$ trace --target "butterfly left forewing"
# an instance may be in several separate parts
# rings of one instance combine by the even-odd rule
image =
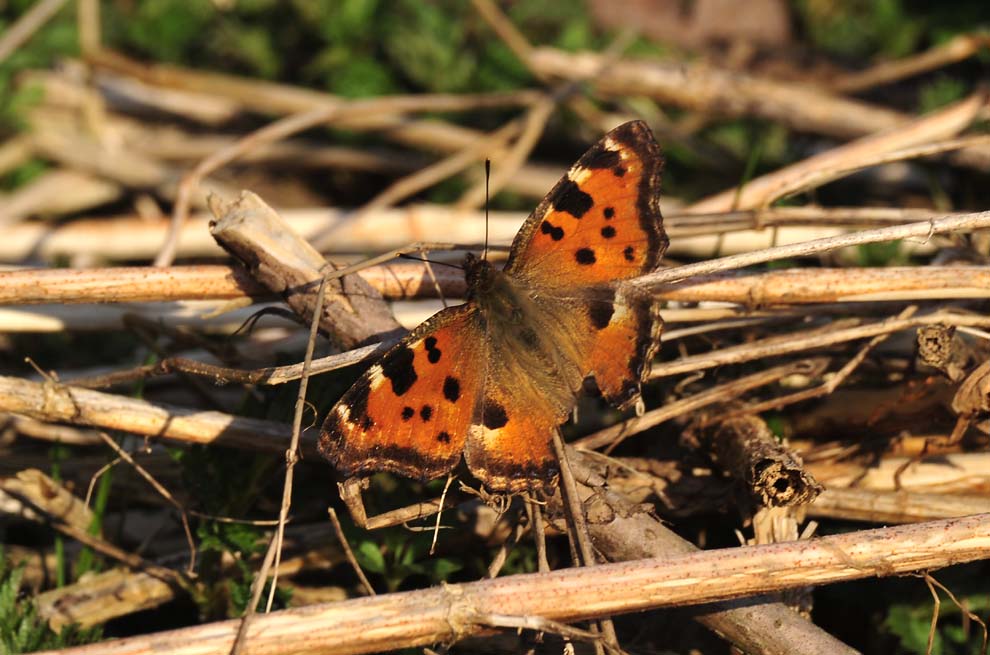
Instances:
[[[469,303],[441,311],[406,337],[365,373],[345,394],[329,413],[322,428],[319,444],[320,451],[342,475],[348,477],[374,471],[390,471],[425,481],[448,473],[459,461],[483,381],[476,368],[486,357],[486,345],[476,305]]]

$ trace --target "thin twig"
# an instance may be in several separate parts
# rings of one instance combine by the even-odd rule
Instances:
[[[375,596],[376,592],[364,573],[353,552],[347,539],[335,510],[333,507],[328,507],[328,514],[339,542],[349,563],[366,593],[370,596]]]
[[[195,569],[196,555],[196,548],[185,508],[172,494],[125,450],[103,431],[96,431],[106,445],[116,452],[119,458],[131,465],[158,493],[178,511],[190,551],[190,557],[187,572],[191,575]]]
[[[326,276],[321,282],[317,295],[310,328],[310,334],[303,364],[303,370],[296,402],[289,448],[285,451],[286,463],[286,472],[276,534],[271,541],[266,556],[252,587],[252,596],[239,627],[237,636],[231,650],[231,655],[237,655],[245,645],[248,625],[254,615],[267,578],[269,568],[273,562],[275,567],[265,612],[270,612],[276,588],[278,569],[285,526],[290,508],[294,467],[298,460],[299,441],[301,432],[302,418],[305,408],[310,364],[312,360],[326,288]]]
[[[41,0],[36,3],[15,22],[12,26],[8,27],[0,38],[0,63],[4,60],[22,45],[40,28],[57,13],[65,3],[65,0]]]
[[[663,285],[696,276],[731,270],[782,259],[806,257],[850,246],[912,238],[930,238],[935,235],[949,232],[978,230],[990,228],[990,210],[958,216],[936,218],[926,221],[859,232],[814,240],[796,244],[768,248],[761,250],[662,270],[636,279],[635,285],[658,291]]]
[[[864,360],[873,349],[888,338],[891,333],[884,333],[874,337],[860,349],[858,353],[852,358],[838,371],[821,385],[781,397],[750,405],[736,412],[729,412],[726,418],[744,414],[755,414],[777,410],[788,405],[831,394],[843,383]],[[895,319],[900,320],[909,318],[917,312],[917,306],[913,305],[904,309]]]
[[[586,568],[597,565],[583,507],[575,480],[568,461],[566,451],[559,429],[554,429],[552,436],[552,441],[554,449],[560,468],[561,491],[563,495],[564,505],[570,520],[581,561]],[[621,652],[614,626],[611,619],[606,618],[599,621],[603,639],[601,646],[617,652]]]

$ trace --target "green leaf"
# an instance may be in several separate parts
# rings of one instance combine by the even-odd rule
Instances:
[[[459,571],[463,568],[463,564],[452,559],[444,558],[434,558],[425,564],[432,583],[437,583],[448,580],[453,574]]]
[[[379,547],[375,542],[369,540],[360,542],[355,551],[355,556],[362,568],[373,573],[384,574],[386,567],[385,560]]]

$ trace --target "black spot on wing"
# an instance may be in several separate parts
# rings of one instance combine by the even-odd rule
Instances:
[[[508,418],[505,409],[497,403],[489,401],[485,404],[483,415],[483,423],[486,428],[491,429],[499,429],[507,424]]]
[[[594,302],[589,309],[589,316],[594,327],[599,330],[606,328],[609,324],[614,313],[614,304],[611,302]]]
[[[442,431],[438,433],[436,438],[438,442],[446,444],[450,443],[451,437],[449,433],[445,431]]]
[[[436,347],[437,339],[431,335],[424,340],[424,345],[427,351],[427,355],[428,361],[432,364],[436,364],[440,360],[442,352],[439,348]]]
[[[603,211],[603,215],[606,220],[610,220],[615,216],[615,211],[613,207],[606,207]]]
[[[403,421],[407,421],[411,419],[415,413],[415,410],[409,406],[405,406],[401,413],[401,417]]]
[[[560,241],[564,236],[564,231],[561,227],[555,226],[545,220],[541,224],[540,229],[542,233],[550,236],[553,241]]]
[[[450,376],[446,376],[442,389],[445,399],[452,403],[456,403],[460,396],[460,385],[458,379]]]
[[[618,177],[620,177],[624,176],[626,172],[626,168],[625,168],[621,166],[615,166],[612,170],[614,174]]]
[[[624,258],[630,262],[634,261],[634,246],[627,246],[623,251]]]
[[[607,239],[610,239],[616,236],[616,232],[615,228],[610,225],[606,225],[608,226],[603,227],[600,232],[603,237]]]
[[[364,414],[361,419],[360,424],[361,429],[366,432],[371,429],[374,425],[374,421],[368,414]]]
[[[589,248],[580,248],[575,253],[575,258],[578,263],[584,265],[590,265],[596,263],[596,257],[594,251]]]
[[[582,218],[587,211],[595,204],[591,195],[581,190],[579,186],[570,179],[566,179],[559,184],[555,189],[550,200],[555,210],[568,213],[577,218]]]
[[[598,147],[590,150],[584,158],[580,161],[579,165],[587,168],[596,169],[612,168],[617,166],[620,162],[620,152]]]
[[[433,408],[429,405],[423,405],[420,411],[420,416],[423,422],[427,422],[432,418]]]
[[[416,381],[418,376],[413,365],[414,352],[406,346],[402,346],[385,358],[381,365],[384,376],[390,380],[393,392],[398,396],[404,395]]]

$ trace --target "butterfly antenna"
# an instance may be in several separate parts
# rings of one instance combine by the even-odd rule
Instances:
[[[486,158],[485,163],[485,235],[483,255],[483,260],[487,260],[489,236],[489,185],[491,169],[491,163],[490,159]]]
[[[403,259],[407,259],[419,262],[425,262],[432,265],[446,266],[459,269],[463,269],[462,265],[453,263],[430,259],[426,257],[405,253],[397,253],[396,257]]]

